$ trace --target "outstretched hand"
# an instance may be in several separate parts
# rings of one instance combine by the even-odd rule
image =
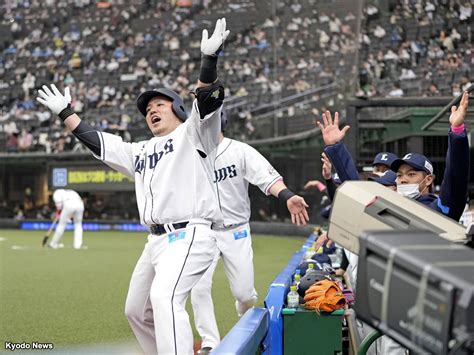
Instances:
[[[208,32],[205,28],[202,33],[201,48],[201,52],[205,55],[216,55],[218,51],[221,47],[230,33],[230,30],[226,30],[226,22],[225,18],[217,19],[214,31],[211,37],[208,39]]]
[[[326,188],[326,187],[323,183],[318,180],[308,180],[304,186],[305,191],[306,190],[311,189],[317,189],[321,192],[325,190]]]
[[[339,129],[339,113],[337,112],[335,113],[334,122],[330,113],[331,112],[327,111],[322,114],[323,123],[317,121],[317,125],[318,125],[322,133],[323,140],[326,145],[330,145],[335,144],[341,141],[344,137],[347,131],[349,130],[350,126],[346,125],[343,129]]]
[[[309,207],[305,201],[300,195],[295,195],[287,200],[287,207],[291,215],[292,223],[298,225],[305,225],[309,220],[307,209]]]
[[[325,180],[330,180],[332,177],[332,165],[329,159],[325,153],[323,152],[321,156],[322,166],[322,175]]]
[[[50,109],[53,113],[58,114],[68,106],[71,102],[71,97],[70,92],[68,87],[65,88],[64,95],[60,93],[56,86],[53,83],[51,86],[51,90],[45,85],[42,86],[42,89],[38,90],[39,97],[37,97],[37,101]]]
[[[452,127],[458,127],[464,124],[465,117],[467,112],[468,106],[469,92],[465,91],[460,102],[459,107],[453,106],[451,108],[451,114],[449,118],[449,121]]]

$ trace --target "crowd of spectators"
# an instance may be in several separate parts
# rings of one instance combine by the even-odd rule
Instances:
[[[73,109],[94,126],[119,134],[128,140],[143,138],[145,123],[136,112],[135,99],[140,92],[151,87],[167,86],[180,93],[189,104],[196,77],[199,60],[200,27],[211,24],[217,15],[226,16],[235,29],[223,53],[221,79],[225,82],[228,114],[231,119],[230,134],[242,140],[265,138],[268,131],[258,129],[271,121],[270,116],[286,117],[285,128],[277,134],[293,133],[310,128],[317,107],[330,107],[352,95],[358,78],[358,96],[367,96],[456,95],[469,86],[473,59],[470,43],[471,3],[463,0],[389,1],[387,9],[368,3],[365,8],[360,39],[360,70],[357,76],[356,58],[357,45],[355,36],[358,20],[352,11],[355,7],[338,0],[324,7],[315,0],[281,1],[273,8],[265,2],[224,0],[204,1],[191,7],[176,7],[176,2],[152,1],[133,1],[95,2],[90,0],[60,1],[25,1],[8,2],[2,5],[3,18],[0,29],[5,36],[0,48],[0,147],[7,152],[39,151],[54,153],[83,149],[68,132],[64,131],[58,119],[35,103],[35,92],[44,83],[57,83],[61,88],[66,85],[71,89]],[[284,107],[279,103],[294,94],[302,101]],[[314,95],[314,90],[330,83],[337,83],[325,92]],[[259,113],[262,105],[270,107],[263,116]]]
[[[219,10],[232,22],[233,15],[246,20],[233,35],[228,51],[224,48],[222,79],[226,85],[230,114],[245,129],[240,138],[249,139],[255,136],[255,126],[252,122],[252,110],[260,105],[273,102],[293,94],[304,94],[310,90],[340,77],[353,61],[347,59],[346,54],[354,55],[356,46],[353,36],[355,17],[350,13],[343,18],[317,10],[317,2],[313,0],[280,2],[274,13],[263,11],[255,1],[234,2],[229,0],[207,1],[190,8],[173,7],[172,2],[148,1],[97,3],[89,0],[63,1],[10,1],[3,5],[2,29],[6,35],[0,49],[0,102],[3,108],[0,117],[0,128],[3,140],[0,144],[9,152],[40,150],[49,153],[83,149],[69,134],[62,129],[60,121],[35,103],[36,90],[45,83],[57,83],[61,88],[66,85],[71,89],[73,109],[94,126],[119,133],[127,139],[135,138],[145,124],[136,113],[134,101],[139,92],[151,87],[165,86],[174,89],[189,101],[195,82],[199,57],[200,29],[203,24],[211,23]]]
[[[457,96],[471,85],[470,79],[474,60],[472,45],[472,3],[467,0],[422,0],[416,1],[394,0],[387,2],[388,8],[380,8],[370,3],[365,7],[363,24],[360,38],[361,50],[361,62],[359,75],[360,89],[357,95],[366,97],[379,96],[399,97],[406,96]]]

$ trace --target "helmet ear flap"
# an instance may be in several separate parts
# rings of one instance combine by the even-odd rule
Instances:
[[[184,108],[184,104],[182,100],[178,95],[177,97],[173,99],[172,109],[175,114],[181,121],[185,121],[187,118],[187,114]]]

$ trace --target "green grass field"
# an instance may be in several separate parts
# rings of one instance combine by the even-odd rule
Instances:
[[[30,232],[14,230],[0,230],[0,336],[1,352],[5,341],[20,342],[42,341],[54,343],[56,349],[77,344],[86,345],[94,344],[133,343],[134,338],[123,312],[129,280],[146,240],[146,234],[117,232],[85,232],[84,244],[88,246],[87,250],[72,250],[72,232],[66,232],[62,240],[65,245],[64,249],[57,250],[43,249],[40,245],[44,232]],[[269,284],[287,263],[294,252],[300,249],[305,239],[264,236],[254,236],[253,240],[256,288],[259,294],[259,306],[263,303]],[[213,299],[220,332],[223,337],[237,320],[233,301],[221,261],[214,276]]]

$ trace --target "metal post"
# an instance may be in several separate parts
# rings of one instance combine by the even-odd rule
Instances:
[[[359,350],[357,354],[360,355],[365,355],[372,344],[373,343],[384,334],[377,330],[375,330],[368,335],[364,338],[364,339],[360,344]]]

